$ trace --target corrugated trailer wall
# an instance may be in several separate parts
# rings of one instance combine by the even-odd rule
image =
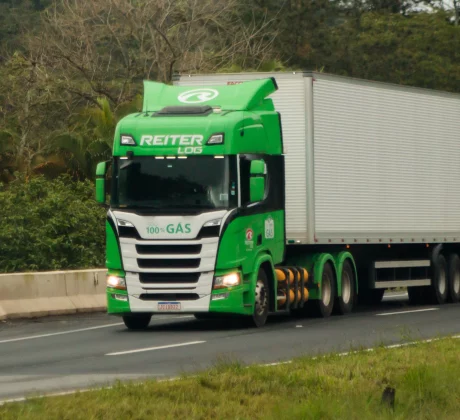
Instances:
[[[319,243],[338,242],[412,242],[439,242],[460,240],[460,96],[419,89],[405,88],[388,84],[367,82],[346,78],[315,74],[313,83],[315,186],[315,236]]]
[[[229,74],[182,76],[175,84],[201,86],[270,77],[276,77],[279,89],[272,97],[276,108],[281,113],[286,154],[286,188],[287,238],[306,243],[359,243],[460,242],[460,95],[451,94],[315,73],[243,73]],[[311,149],[313,154],[314,168],[309,177],[307,165]],[[308,89],[313,77],[313,89]]]

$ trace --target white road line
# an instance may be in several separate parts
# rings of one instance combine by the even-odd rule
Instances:
[[[95,391],[103,389],[112,389],[112,386],[105,386],[103,387],[99,387],[79,389],[55,393],[45,394],[28,397],[21,397],[13,399],[0,400],[0,406],[13,402],[22,402],[32,398],[40,398],[60,396],[78,393],[82,392]],[[389,349],[413,345],[418,344],[429,343],[429,342],[441,340],[443,338],[436,338],[434,339],[427,339],[416,342],[412,342],[389,345],[382,347]],[[363,350],[340,353],[337,356],[346,356],[364,351],[369,352],[373,352],[376,348],[368,348]],[[293,360],[289,360],[281,362],[277,362],[260,365],[257,366],[268,367],[286,364],[291,364]],[[182,378],[180,377],[170,377],[172,378],[159,379],[158,382],[176,381]],[[325,356],[317,356],[310,359],[316,360],[322,357],[327,357]],[[460,339],[460,335],[456,335],[449,338]],[[192,344],[190,343],[185,343],[181,345]],[[195,375],[190,376],[195,378]],[[444,337],[445,339],[450,337]],[[143,383],[141,382],[137,384]]]
[[[137,349],[125,351],[109,353],[105,355],[107,356],[113,356],[129,354],[137,353],[142,352],[159,350],[178,347],[193,345],[206,343],[206,341],[193,341],[195,342],[190,342],[174,344],[162,346],[153,347]]]
[[[28,340],[43,338],[54,336],[62,335],[81,332],[94,330],[111,327],[124,325],[124,323],[113,323],[104,325],[71,330],[53,333],[50,333],[39,335],[30,336],[14,338],[10,339],[0,340],[0,344]],[[179,316],[177,317],[166,318],[158,319],[154,319],[151,321],[164,321],[170,319],[192,318],[194,316]]]
[[[391,312],[376,314],[376,316],[387,316],[405,314],[421,312],[434,311],[436,311],[440,309],[438,308],[429,308],[425,309],[422,309],[405,311],[395,312]]]
[[[384,294],[383,299],[386,299],[396,297],[408,297],[408,294],[406,293],[402,294],[395,294],[385,295]]]
[[[260,365],[263,367],[274,366],[282,365],[287,364],[289,364],[293,362],[291,361],[283,361],[281,362],[277,362],[265,364]]]

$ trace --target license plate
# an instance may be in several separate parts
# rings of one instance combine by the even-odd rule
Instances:
[[[181,303],[179,302],[159,302],[158,305],[158,311],[164,312],[179,311],[181,310]]]

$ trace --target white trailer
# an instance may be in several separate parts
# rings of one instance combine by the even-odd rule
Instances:
[[[439,304],[446,300],[448,286],[454,300],[460,296],[460,159],[460,95],[443,92],[356,79],[313,72],[284,72],[280,73],[254,73],[187,75],[178,76],[173,83],[178,85],[201,86],[238,83],[246,80],[274,77],[279,88],[271,97],[281,116],[286,168],[286,240],[288,245],[319,249],[336,249],[340,246],[354,247],[354,255],[362,278],[367,279],[360,286],[363,293],[370,292],[378,301],[387,287],[408,286],[411,299],[419,303],[433,297]]]
[[[280,112],[286,157],[286,189],[287,239],[303,244],[358,243],[425,243],[460,242],[460,95],[310,72],[286,73],[248,73],[181,76],[174,82],[179,85],[200,86],[234,83],[257,78],[275,77],[279,90],[272,95],[276,109]]]

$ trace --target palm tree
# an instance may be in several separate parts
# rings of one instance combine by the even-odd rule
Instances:
[[[73,130],[62,134],[55,137],[52,143],[54,152],[60,157],[72,175],[80,179],[85,178],[93,179],[97,163],[104,160],[109,160],[111,156],[113,137],[116,125],[119,119],[123,116],[131,112],[135,112],[139,107],[140,98],[136,97],[134,100],[119,107],[116,113],[112,111],[109,101],[105,98],[98,98],[98,106],[89,107],[84,109],[79,118]]]

